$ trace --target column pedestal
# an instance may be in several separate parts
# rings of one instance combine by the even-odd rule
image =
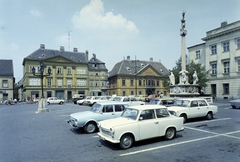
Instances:
[[[46,99],[45,98],[41,98],[38,102],[38,110],[35,112],[37,113],[50,112],[48,108],[46,108],[47,102],[46,104]]]

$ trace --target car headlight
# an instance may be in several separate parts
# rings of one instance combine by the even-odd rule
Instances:
[[[115,132],[113,128],[110,128],[110,132],[113,139],[114,137]]]

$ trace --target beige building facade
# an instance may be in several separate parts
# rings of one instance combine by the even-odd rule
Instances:
[[[214,98],[219,99],[231,99],[240,98],[240,21],[229,24],[226,22],[221,23],[221,27],[206,32],[206,37],[201,39],[205,42],[200,44],[188,47],[188,53],[190,61],[192,60],[196,63],[199,63],[205,66],[206,70],[210,70],[210,80],[207,87],[205,88],[204,93],[211,94]]]

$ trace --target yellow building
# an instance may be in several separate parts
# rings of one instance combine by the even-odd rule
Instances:
[[[77,48],[74,48],[73,52],[63,50],[65,49],[61,45],[60,50],[55,50],[45,49],[45,45],[41,44],[39,49],[34,52],[28,56],[24,58],[23,62],[24,70],[23,69],[24,75],[22,80],[21,91],[22,100],[33,100],[36,98],[42,97],[41,83],[40,72],[40,61],[42,60],[45,66],[43,82],[43,93],[45,98],[55,96],[61,99],[70,100],[74,94],[79,94],[90,95],[89,88],[89,75],[93,72],[90,70],[89,72],[88,57],[88,51],[84,52],[78,52]],[[33,66],[36,70],[36,74],[33,76],[32,70]],[[51,73],[49,76],[47,73],[47,69],[51,68]],[[96,90],[102,89],[98,87],[99,89],[96,88]],[[95,65],[98,67],[101,65]]]
[[[0,62],[0,105],[3,101],[8,100],[13,100],[14,94],[13,96],[14,90],[14,85],[15,81],[13,69],[13,61],[11,60],[5,60],[1,59]]]
[[[169,71],[163,66],[161,62],[157,62],[152,59],[151,57],[149,61],[134,60],[130,60],[130,56],[128,56],[126,60],[123,60],[115,65],[113,69],[109,72],[109,76],[108,81],[109,81],[108,90],[108,94],[111,95],[125,96],[132,95],[147,95],[154,94],[158,95],[162,93],[165,97],[169,95],[169,93],[166,88],[164,88],[163,84],[164,80],[167,81],[169,80]]]

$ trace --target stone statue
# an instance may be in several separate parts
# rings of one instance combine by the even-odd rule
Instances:
[[[170,81],[170,85],[175,85],[175,78],[173,73],[171,71],[171,75],[169,77]]]
[[[186,84],[187,82],[187,78],[186,71],[184,70],[179,73],[181,73],[180,78],[181,76],[180,81],[181,84]]]
[[[193,84],[196,84],[198,81],[198,77],[196,71],[195,71],[193,75]]]

